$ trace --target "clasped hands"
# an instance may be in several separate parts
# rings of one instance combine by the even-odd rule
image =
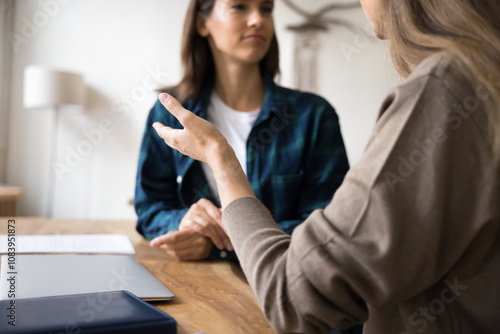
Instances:
[[[229,238],[221,226],[221,209],[217,208],[213,203],[206,199],[200,199],[198,202],[192,205],[182,220],[179,226],[179,231],[171,231],[154,239],[150,242],[150,246],[162,248],[169,254],[183,260],[197,260],[206,259],[209,255],[213,245],[220,249],[234,250]]]

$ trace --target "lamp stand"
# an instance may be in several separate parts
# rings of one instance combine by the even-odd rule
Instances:
[[[55,189],[55,170],[52,169],[52,165],[57,161],[58,153],[58,146],[59,118],[60,108],[57,104],[54,108],[54,113],[52,131],[51,141],[50,158],[49,164],[48,191],[46,213],[47,218],[53,218],[54,201]]]

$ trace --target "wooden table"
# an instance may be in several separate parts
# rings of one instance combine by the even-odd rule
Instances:
[[[16,235],[37,234],[87,234],[122,233],[129,236],[136,250],[135,258],[159,280],[175,294],[174,300],[166,302],[155,302],[151,304],[175,317],[178,324],[178,334],[202,332],[209,334],[270,333],[276,333],[269,325],[265,319],[245,278],[239,266],[229,262],[222,261],[212,262],[208,261],[194,262],[188,262],[180,261],[168,255],[162,250],[150,247],[147,241],[135,231],[135,221],[108,221],[66,220],[16,217]],[[0,218],[0,234],[7,234],[7,218]]]
[[[10,216],[11,217],[16,216],[17,212],[17,202],[20,197],[24,196],[24,193],[21,188],[12,186],[0,185],[0,217],[6,217]]]

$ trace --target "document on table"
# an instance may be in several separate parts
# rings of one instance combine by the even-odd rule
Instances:
[[[21,235],[15,237],[16,253],[96,253],[119,254],[135,254],[135,250],[128,236],[121,234],[86,234],[82,235]],[[0,235],[0,253],[4,254],[8,253],[8,235]]]

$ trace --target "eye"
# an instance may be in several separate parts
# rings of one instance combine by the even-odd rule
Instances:
[[[246,9],[245,5],[241,4],[235,4],[237,5],[233,5],[232,8],[232,9],[240,11],[242,11]]]
[[[266,6],[261,9],[261,11],[262,13],[267,14],[272,14],[274,9],[274,7],[272,6]]]

